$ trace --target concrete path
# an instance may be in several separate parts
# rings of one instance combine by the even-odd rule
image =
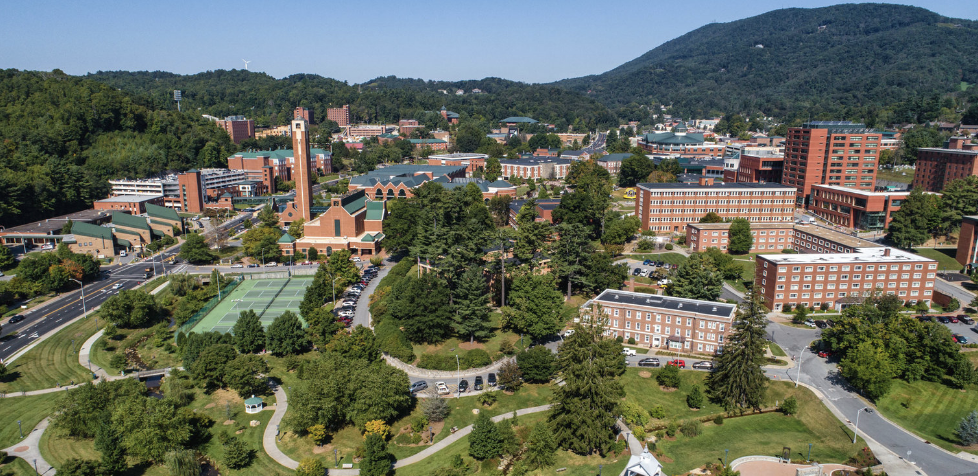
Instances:
[[[99,330],[83,343],[79,351],[79,364],[84,367],[88,368],[93,374],[93,379],[103,378],[107,379],[111,378],[107,371],[97,365],[91,363],[90,359],[91,349],[97,340],[102,336],[104,332],[103,330]]]
[[[19,443],[7,448],[3,449],[8,455],[24,459],[31,466],[35,466],[38,474],[46,476],[54,475],[56,471],[53,467],[44,460],[39,450],[39,442],[42,435],[49,423],[49,419],[45,418]]]
[[[274,392],[276,399],[276,408],[263,434],[263,447],[267,454],[278,463],[291,469],[297,468],[299,463],[283,453],[277,447],[277,436],[281,422],[288,408],[286,393],[281,387],[277,387]],[[398,461],[394,465],[395,469],[421,461],[434,454],[467,435],[472,431],[472,425],[460,429],[418,453]],[[330,469],[329,474],[333,476],[354,476],[359,475],[359,469]],[[517,410],[515,415],[520,416],[549,410],[550,405],[540,406]],[[512,417],[514,413],[510,412],[491,418],[496,423]]]

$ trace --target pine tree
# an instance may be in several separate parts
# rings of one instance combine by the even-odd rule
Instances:
[[[753,245],[754,239],[751,230],[750,222],[746,218],[738,217],[733,220],[728,233],[729,237],[728,252],[735,254],[744,254],[749,252]]]
[[[557,443],[560,447],[581,455],[605,454],[614,442],[615,438],[612,428],[616,420],[620,400],[624,397],[624,390],[618,379],[625,372],[625,361],[620,343],[603,335],[607,319],[600,308],[591,310],[580,318],[584,324],[577,326],[573,335],[566,339],[559,349],[558,366],[566,384],[554,387],[553,403],[549,419]]]
[[[723,276],[708,257],[699,253],[694,253],[682,264],[678,268],[672,284],[668,289],[668,295],[685,298],[712,301],[717,301],[722,291]]]
[[[524,459],[530,469],[537,469],[552,466],[555,462],[555,453],[557,449],[557,445],[554,439],[553,433],[544,421],[535,425],[529,436],[526,452],[524,454]]]
[[[559,236],[554,248],[553,256],[553,263],[560,278],[566,281],[567,299],[571,299],[572,283],[581,281],[586,272],[586,264],[595,250],[589,238],[587,229],[582,224],[562,224],[557,227]]]
[[[963,446],[969,446],[978,443],[978,410],[973,411],[961,420],[958,427],[955,432]]]
[[[224,451],[224,462],[230,469],[237,469],[245,467],[251,463],[253,452],[250,448],[235,435],[228,435],[223,443]]]
[[[490,418],[486,412],[480,412],[469,436],[469,455],[478,460],[483,460],[500,456],[502,453],[502,441],[497,426]]]
[[[703,401],[703,396],[699,386],[693,386],[690,392],[687,396],[686,400],[688,407],[694,409],[698,409],[702,407]]]
[[[482,340],[488,339],[492,334],[492,327],[490,322],[489,297],[485,280],[482,273],[482,268],[472,267],[463,273],[458,281],[454,296],[454,305],[453,326],[457,334],[461,337],[469,337],[471,343],[477,339]]]
[[[96,432],[94,441],[95,447],[102,455],[100,464],[103,471],[108,475],[113,475],[120,474],[128,468],[125,451],[121,443],[121,438],[114,429],[107,412]]]
[[[266,339],[263,327],[258,316],[254,311],[249,309],[241,312],[239,318],[234,325],[232,330],[235,340],[235,346],[240,353],[247,354],[259,353],[264,347]]]
[[[734,331],[725,344],[722,353],[715,359],[715,369],[706,377],[707,392],[712,401],[722,405],[729,411],[738,408],[742,410],[751,409],[760,409],[767,380],[761,368],[767,343],[765,336],[766,318],[760,300],[760,289],[755,286],[750,296],[750,300],[743,304],[743,308],[738,313]]]
[[[363,458],[360,463],[360,476],[389,476],[394,473],[392,463],[393,458],[387,449],[387,444],[381,435],[374,433],[368,433],[366,437],[364,445],[365,449]]]

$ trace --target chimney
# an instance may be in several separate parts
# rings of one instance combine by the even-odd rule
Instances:
[[[884,257],[888,257],[891,256],[891,249],[889,248],[885,248],[884,251],[883,255]]]
[[[704,177],[700,177],[698,183],[701,186],[713,186],[714,184],[713,178]]]
[[[957,136],[955,137],[951,137],[948,141],[948,149],[955,149],[960,150],[964,149],[965,139],[964,137]]]

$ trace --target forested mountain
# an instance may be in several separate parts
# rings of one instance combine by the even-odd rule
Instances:
[[[190,75],[179,75],[163,72],[101,72],[90,74],[89,78],[144,97],[159,107],[174,108],[172,90],[183,90],[182,109],[220,117],[239,114],[255,119],[259,126],[283,124],[290,120],[294,107],[303,106],[312,109],[317,120],[324,119],[327,108],[350,104],[352,120],[374,123],[392,123],[402,119],[424,120],[424,111],[438,111],[443,106],[466,117],[482,118],[491,123],[508,116],[527,116],[565,128],[569,125],[576,125],[576,130],[617,125],[617,119],[604,105],[581,94],[551,85],[533,85],[494,78],[472,81],[444,82],[388,77],[377,78],[360,85],[353,85],[312,74],[297,74],[278,80],[264,73],[241,70],[219,70]],[[465,89],[465,95],[454,95],[456,89]],[[481,89],[483,94],[471,94],[471,89]],[[451,90],[449,95],[438,90]]]
[[[0,76],[0,226],[10,226],[83,209],[107,194],[107,179],[121,177],[142,177],[170,170],[184,170],[194,167],[219,166],[228,153],[237,150],[225,132],[206,120],[174,111],[158,110],[140,100],[99,82],[66,75],[58,70],[48,73],[1,70]]]
[[[674,106],[673,112],[685,116],[698,116],[726,112],[757,112],[780,117],[834,113],[851,108],[881,107],[916,97],[946,94],[978,81],[978,22],[946,18],[922,8],[880,4],[848,4],[815,9],[785,8],[742,20],[707,25],[670,41],[629,62],[603,74],[563,80],[554,84],[591,96],[612,107],[656,103]]]

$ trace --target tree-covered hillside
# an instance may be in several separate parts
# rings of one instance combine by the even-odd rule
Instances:
[[[425,119],[424,111],[438,111],[443,106],[466,117],[482,118],[491,122],[510,116],[527,116],[565,128],[570,124],[580,129],[617,125],[617,119],[604,105],[581,94],[550,85],[533,85],[493,78],[474,81],[444,82],[388,77],[377,78],[360,85],[353,85],[312,74],[297,74],[278,80],[266,74],[241,70],[219,70],[190,75],[180,75],[164,72],[97,72],[87,77],[142,96],[160,107],[175,108],[171,92],[176,89],[183,91],[182,109],[216,116],[243,115],[254,119],[259,126],[284,124],[291,119],[294,108],[300,106],[312,108],[317,122],[325,118],[326,108],[350,104],[353,121],[376,123],[394,123],[401,119]],[[465,95],[453,94],[458,89],[465,89]],[[483,94],[472,94],[471,89],[481,89]],[[446,95],[438,90],[452,91]]]
[[[0,226],[10,226],[83,209],[107,194],[107,179],[122,177],[143,177],[171,170],[182,171],[193,167],[220,166],[228,153],[237,150],[225,132],[197,116],[156,109],[113,88],[91,80],[69,76],[57,70],[49,73],[2,70],[0,74],[0,208]]]
[[[656,103],[674,106],[677,113],[688,116],[701,116],[714,112],[756,112],[783,117],[801,114],[815,116],[854,107],[883,106],[917,97],[948,93],[978,82],[978,22],[946,18],[924,9],[897,5],[871,4],[848,4],[814,9],[787,8],[732,22],[710,24],[661,45],[638,58],[603,74],[560,81],[554,84],[589,95],[612,107]]]

